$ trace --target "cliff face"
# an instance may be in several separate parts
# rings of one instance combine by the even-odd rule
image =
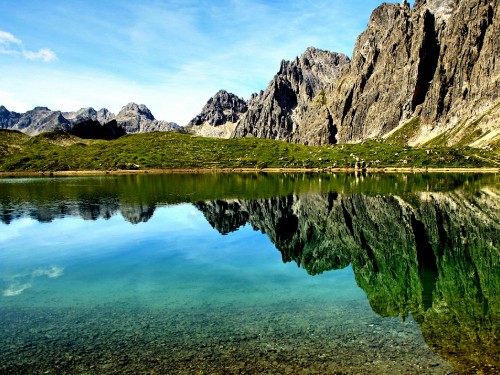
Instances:
[[[293,142],[309,144],[326,144],[331,142],[331,132],[328,123],[315,126],[306,120],[306,110],[309,104],[338,77],[343,66],[349,63],[348,56],[312,48],[308,48],[304,54],[292,61],[282,61],[280,69],[266,89],[259,94],[254,94],[248,103],[248,111],[242,116],[235,129],[232,137],[241,137],[250,136],[283,140]],[[326,111],[324,115],[328,118]]]
[[[8,129],[17,130],[31,135],[35,135],[45,131],[60,130],[68,131],[71,127],[70,121],[66,119],[60,111],[52,111],[45,107],[35,107],[34,109],[22,114],[8,111],[5,107],[1,106],[0,109],[0,123],[3,129]]]
[[[500,52],[498,12],[498,1],[484,1],[429,0],[417,1],[411,10],[408,4],[383,4],[373,12],[366,31],[359,36],[354,49],[352,63],[327,94],[327,105],[338,128],[337,141],[342,142],[355,142],[374,137],[387,136],[390,131],[399,127],[409,144],[420,144],[440,135],[439,143],[449,145],[460,143],[470,144],[477,141],[476,145],[495,139],[499,133],[498,118],[499,114],[500,70],[497,56]],[[404,128],[404,123],[417,116],[420,121],[413,121]]]
[[[97,111],[91,107],[86,107],[74,112],[67,112],[63,113],[63,116],[70,121],[74,123],[79,123],[88,120],[96,121],[102,124],[106,124],[114,119],[115,115],[105,108],[103,108]]]
[[[276,139],[307,144],[325,144],[359,142],[369,138],[381,137],[411,145],[429,143],[433,145],[500,145],[500,71],[498,59],[500,51],[500,35],[498,0],[417,0],[412,10],[406,0],[399,4],[382,4],[372,13],[366,30],[358,37],[350,64],[347,57],[310,48],[294,62],[283,62],[280,70],[264,92],[252,97],[249,102],[249,109],[239,122],[233,136],[240,137],[251,136]]]

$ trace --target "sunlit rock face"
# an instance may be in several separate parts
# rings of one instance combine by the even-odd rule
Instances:
[[[496,57],[499,46],[498,35],[500,31],[498,5],[496,1],[417,0],[411,10],[407,2],[400,4],[383,4],[372,13],[367,29],[358,37],[352,56],[352,62],[327,93],[327,106],[337,129],[337,142],[356,142],[368,138],[384,136],[417,115],[422,120],[418,129],[407,129],[409,144],[419,144],[450,130],[443,142],[450,145],[460,142],[471,142],[480,139],[486,132],[498,132],[499,75],[500,67]]]
[[[498,1],[416,0],[412,9],[407,1],[396,3],[383,3],[372,12],[366,29],[358,36],[352,55],[352,61],[343,55],[311,48],[293,62],[283,62],[280,69],[266,89],[249,99],[248,110],[237,124],[233,136],[270,138],[311,145],[360,142],[370,138],[388,137],[394,131],[400,130],[408,145],[421,145],[433,139],[440,145],[462,145],[485,146],[498,141],[499,132],[498,121],[500,114],[500,68],[498,54],[500,47],[500,29]]]
[[[61,111],[52,111],[46,107],[36,107],[32,110],[26,112],[22,114],[8,111],[5,107],[1,106],[0,109],[0,120],[1,128],[16,130],[32,135],[36,135],[44,131],[61,130],[67,131],[71,129],[71,122],[64,117]]]
[[[312,275],[329,270],[343,268],[352,263],[358,285],[365,291],[373,310],[382,316],[407,318],[410,313],[421,326],[424,337],[431,348],[451,362],[460,372],[473,367],[489,371],[488,363],[498,363],[496,326],[500,318],[500,250],[498,246],[498,234],[500,230],[500,191],[495,188],[486,188],[472,195],[460,189],[451,193],[410,193],[404,196],[383,196],[349,195],[333,193],[281,197],[248,201],[212,201],[197,205],[214,228],[224,233],[243,225],[246,217],[253,228],[266,234],[282,254],[284,262],[294,261]]]
[[[240,118],[232,137],[252,137],[269,138],[307,144],[325,144],[332,143],[331,135],[334,131],[330,123],[318,124],[306,116],[306,110],[309,104],[339,76],[342,68],[349,63],[349,58],[342,54],[325,51],[314,48],[308,48],[301,56],[292,61],[282,61],[280,69],[266,89],[258,94],[254,94],[248,103],[248,111]],[[327,117],[329,116],[323,104],[318,102],[318,111]]]

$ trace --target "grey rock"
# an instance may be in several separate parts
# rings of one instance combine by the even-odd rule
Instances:
[[[500,50],[498,1],[417,0],[413,9],[407,4],[383,4],[372,13],[367,29],[359,36],[354,49],[352,61],[349,66],[327,92],[327,107],[337,131],[336,138],[339,143],[358,142],[368,138],[384,136],[416,116],[420,117],[421,128],[414,130],[410,144],[421,144],[446,132],[450,133],[445,141],[449,145],[456,144],[476,130],[480,136],[489,132],[499,132],[498,111],[500,84],[500,70],[498,60]],[[308,114],[324,126],[327,122],[314,115],[315,109],[311,107]]]
[[[225,125],[227,122],[236,123],[239,119],[241,115],[248,110],[246,100],[224,90],[219,90],[213,97],[209,99],[199,115],[198,115],[189,122],[189,126],[196,126],[206,124],[213,126]]]
[[[119,136],[123,133],[117,128],[122,128],[128,133],[140,133],[158,131],[170,131],[185,132],[177,123],[156,120],[148,108],[144,105],[138,105],[134,103],[130,103],[120,110],[120,113],[116,116],[104,107],[98,111],[91,107],[82,108],[78,111],[70,112],[53,111],[46,107],[37,107],[32,110],[22,114],[8,111],[4,106],[0,106],[0,124],[1,128],[21,131],[29,135],[36,135],[46,131],[61,130],[73,133],[73,128],[78,127],[74,134],[85,134],[86,138],[91,137],[93,130],[98,130],[96,134],[96,138],[103,138],[103,131],[107,134],[111,130],[113,138]],[[116,121],[117,126],[111,121]],[[110,137],[104,135],[106,139]],[[98,125],[102,125],[102,129]]]
[[[19,120],[21,116],[20,114],[16,112],[12,112],[2,105],[1,107],[0,105],[0,128],[3,129],[9,129],[13,127]]]
[[[71,128],[71,123],[63,115],[61,111],[52,111],[46,107],[35,107],[34,109],[22,114],[18,114],[14,112],[10,113],[9,118],[6,122],[11,126],[5,127],[14,130],[18,130],[31,135],[35,135],[45,131],[61,130],[66,131]],[[7,116],[7,112],[6,108],[3,114]]]
[[[253,95],[248,104],[248,110],[242,117],[236,127],[232,137],[243,137],[250,136],[275,139],[308,144],[322,144],[329,143],[328,137],[322,137],[321,132],[311,132],[307,137],[309,124],[305,120],[307,107],[312,103],[314,98],[336,80],[343,67],[349,63],[349,59],[346,55],[316,49],[311,47],[293,61],[282,61],[280,69],[268,86],[265,91]]]
[[[103,108],[98,111],[91,107],[86,107],[79,110],[75,112],[67,112],[63,113],[64,117],[74,123],[77,123],[88,120],[97,121],[103,125],[109,122],[114,119],[115,115],[105,108]]]
[[[116,117],[114,118],[121,127],[129,134],[142,133],[157,131],[180,131],[181,127],[177,123],[156,120],[150,110],[143,104],[130,103],[123,107]]]

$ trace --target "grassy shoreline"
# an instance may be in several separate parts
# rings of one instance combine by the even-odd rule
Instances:
[[[313,171],[330,172],[347,172],[356,171],[379,172],[401,171],[414,172],[444,171],[461,172],[481,170],[497,173],[500,169],[500,154],[494,151],[467,147],[453,148],[440,147],[414,148],[389,144],[382,140],[369,140],[362,143],[319,146],[308,146],[258,138],[223,139],[205,138],[175,133],[153,133],[128,135],[112,141],[82,139],[63,132],[50,132],[31,137],[18,132],[1,130],[0,135],[0,173],[46,174],[86,174],[161,173],[249,172],[308,172]]]
[[[364,169],[344,168],[265,168],[261,169],[251,168],[232,168],[210,169],[194,168],[196,169],[155,169],[133,170],[82,170],[60,171],[0,171],[0,178],[13,177],[62,176],[90,176],[113,175],[155,174],[195,174],[218,173],[354,173],[358,172],[373,173],[402,173],[406,174],[417,173],[478,173],[493,174],[500,173],[500,168],[393,168],[389,167],[387,168],[368,168]]]

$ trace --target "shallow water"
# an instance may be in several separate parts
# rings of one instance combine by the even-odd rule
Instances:
[[[275,373],[402,373],[406,374],[493,373],[498,370],[499,276],[500,183],[495,175],[245,175],[118,176],[84,178],[2,179],[0,187],[0,373]]]

